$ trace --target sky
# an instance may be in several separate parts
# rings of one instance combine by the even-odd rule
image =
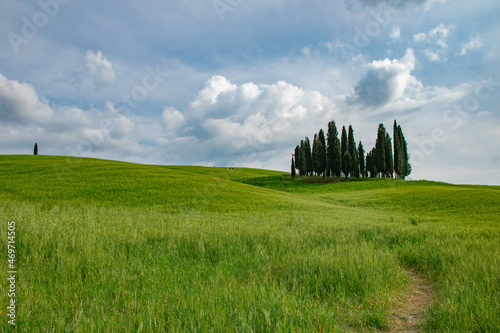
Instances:
[[[442,181],[458,184],[500,185],[500,2],[496,0],[311,0],[260,0],[150,1],[2,0],[0,4],[0,154],[32,154],[35,141],[42,155],[94,157],[148,164],[160,164],[253,167],[289,171],[294,147],[306,136],[310,138],[334,119],[340,133],[342,126],[353,126],[355,139],[369,151],[374,146],[378,124],[383,123],[391,136],[394,119],[401,125],[407,141],[413,171],[409,178]]]

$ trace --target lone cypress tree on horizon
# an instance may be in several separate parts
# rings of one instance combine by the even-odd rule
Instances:
[[[34,155],[38,155],[38,147],[37,143],[35,143],[34,148]]]

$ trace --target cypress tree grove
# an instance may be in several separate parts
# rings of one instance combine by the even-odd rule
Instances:
[[[386,150],[386,131],[384,125],[381,123],[378,128],[377,134],[377,138],[375,146],[375,166],[378,172],[380,172],[384,175],[386,168],[386,158],[385,154]]]
[[[360,140],[357,151],[358,155],[359,167],[360,173],[362,177],[366,177],[365,160],[365,153],[364,148],[361,141]]]
[[[340,141],[338,137],[338,133],[335,121],[331,121],[328,125],[327,140],[327,164],[328,164],[327,168],[331,174],[335,177],[340,177],[341,171],[341,148]]]
[[[327,136],[321,128],[314,136],[311,149],[311,142],[307,136],[295,148],[295,153],[292,158],[292,173],[295,177],[297,169],[300,176],[310,175],[341,177],[368,177],[372,178],[379,177],[394,177],[394,173],[403,180],[413,171],[409,162],[410,157],[407,150],[407,143],[400,127],[394,119],[393,134],[392,139],[381,122],[378,127],[375,145],[367,154],[361,141],[356,145],[353,128],[350,124],[347,130],[343,125],[340,140],[335,121],[329,122]]]

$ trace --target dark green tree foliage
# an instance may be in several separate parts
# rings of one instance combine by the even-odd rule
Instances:
[[[398,125],[398,129],[399,137],[401,148],[402,155],[403,155],[401,159],[402,166],[401,167],[402,174],[401,175],[403,179],[411,174],[412,170],[411,164],[409,162],[410,156],[408,153],[407,147],[407,143],[402,131],[401,127]]]
[[[366,158],[366,171],[367,177],[373,177],[373,155],[371,151],[367,153]]]
[[[318,166],[318,173],[324,177],[326,174],[327,163],[326,156],[326,141],[324,132],[321,128],[318,134],[317,150]]]
[[[407,144],[405,140],[403,140],[404,145],[403,148],[403,154],[404,168],[403,179],[411,174],[412,170],[411,164],[409,162],[410,156],[408,153],[407,148]]]
[[[359,164],[357,155],[357,149],[354,137],[353,129],[351,125],[349,126],[348,135],[348,150],[351,157],[351,168],[350,172],[351,176],[353,176],[357,178],[359,178]]]
[[[397,176],[401,177],[402,172],[401,168],[403,163],[402,162],[402,157],[403,155],[401,149],[401,145],[399,133],[397,124],[396,120],[394,120],[393,131],[393,144],[394,156],[393,154],[394,160],[394,170]]]
[[[342,162],[342,170],[344,174],[346,179],[348,178],[350,171],[352,168],[352,160],[349,151],[346,150],[345,154],[343,155]]]
[[[295,162],[295,167],[298,171],[299,169],[299,175],[300,173],[300,145],[297,145],[294,152]]]
[[[311,175],[312,175],[313,171],[313,163],[312,158],[311,147],[310,142],[308,137],[306,137],[304,141],[304,150],[306,166],[306,174]]]
[[[348,146],[347,133],[344,125],[343,127],[341,137],[341,152],[342,160],[347,150],[348,152]],[[343,170],[344,165],[342,162],[342,172]]]
[[[359,168],[360,174],[364,177],[366,177],[365,160],[365,151],[361,141],[360,140],[357,151],[358,155]]]
[[[318,138],[317,134],[315,134],[313,139],[312,152],[313,174],[314,173],[318,174],[319,173],[318,156]]]
[[[377,174],[376,159],[377,152],[376,154],[376,148],[372,148],[372,149],[367,155],[366,160],[366,164],[367,172],[369,172],[371,178],[375,178]]]
[[[343,127],[341,137],[341,151],[342,157],[343,157],[345,153],[348,150],[348,146],[347,133],[344,125]]]
[[[409,163],[409,157],[407,149],[407,143],[403,134],[401,127],[397,123],[395,119],[394,124],[394,166],[395,172],[399,177],[403,179],[411,173],[411,166]]]
[[[378,172],[380,172],[384,175],[386,168],[386,158],[385,154],[386,150],[386,132],[385,128],[383,124],[379,124],[378,130],[377,133],[377,138],[375,146],[375,166]]]
[[[386,135],[385,145],[386,144],[385,150],[386,160],[386,171],[385,169],[386,176],[391,178],[393,177],[394,169],[393,157],[392,150],[392,146],[391,139],[388,133]]]
[[[294,159],[292,156],[291,167],[291,176],[294,177],[296,176],[296,172]]]
[[[38,147],[37,143],[35,143],[34,148],[34,155],[38,155]]]
[[[392,139],[382,123],[378,126],[375,147],[364,156],[366,152],[360,140],[357,149],[352,125],[350,125],[347,132],[343,125],[340,141],[335,121],[329,121],[327,137],[321,128],[319,133],[314,135],[312,147],[308,137],[301,141],[300,145],[296,146],[292,165],[298,170],[300,175],[316,175],[340,177],[343,173],[344,177],[394,177],[394,172],[399,177],[403,179],[411,173],[412,169],[409,161],[410,157],[407,150],[407,143],[400,127],[395,119]]]
[[[301,140],[300,145],[300,154],[299,152],[300,160],[300,164],[298,168],[301,176],[302,176],[306,175],[307,171],[306,158],[305,148],[305,144],[304,140]]]
[[[340,177],[341,171],[341,146],[335,121],[331,121],[328,125],[327,140],[327,164],[328,164],[327,168],[333,176]]]

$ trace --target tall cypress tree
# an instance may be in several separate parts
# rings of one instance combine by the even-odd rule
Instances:
[[[386,150],[386,131],[384,125],[381,123],[378,128],[377,134],[377,138],[375,146],[375,153],[376,151],[375,160],[375,166],[378,172],[380,172],[384,174],[386,170],[386,158],[385,154]]]
[[[312,158],[311,147],[310,142],[308,137],[306,137],[304,141],[304,150],[306,166],[306,174],[311,175],[312,175],[313,171],[313,163]]]
[[[386,171],[385,169],[386,176],[391,178],[393,177],[394,169],[391,138],[387,132],[386,134],[386,138],[385,142],[386,146],[385,145],[386,165]]]
[[[306,175],[307,171],[306,158],[306,153],[305,144],[304,140],[301,140],[300,145],[300,155],[299,153],[300,159],[300,163],[299,167],[300,175],[302,176]]]
[[[348,150],[347,149],[344,155],[343,154],[342,163],[342,170],[344,174],[346,179],[347,179],[352,168],[352,160],[350,154]]]
[[[369,159],[367,155],[367,169],[370,173],[370,177],[373,178],[375,178],[378,172],[376,164],[376,158],[377,154],[375,146],[368,154],[369,154]]]
[[[319,168],[318,161],[319,163],[318,156],[318,137],[316,133],[314,136],[312,148],[312,156],[313,172],[317,174],[318,174],[319,170]]]
[[[402,173],[402,160],[401,162],[402,157],[401,144],[399,132],[398,127],[396,120],[394,120],[393,132],[393,136],[394,166],[394,170],[397,176],[401,177]]]
[[[351,175],[357,178],[359,177],[359,164],[357,155],[357,149],[354,137],[353,129],[351,125],[349,126],[348,135],[348,150],[350,154],[351,158],[351,169],[350,171]]]
[[[369,175],[372,179],[373,177],[373,160],[372,153],[371,151],[367,153],[366,158],[366,170],[367,178]]]
[[[291,176],[292,178],[296,176],[296,171],[295,166],[294,157],[292,157],[291,166]]]
[[[295,158],[295,166],[298,171],[299,169],[299,175],[301,174],[300,167],[301,163],[300,158],[300,145],[297,145],[295,148],[294,154]]]
[[[324,132],[321,128],[318,134],[317,151],[318,165],[319,173],[323,175],[323,177],[325,176],[326,172],[327,165],[326,156],[326,141]]]
[[[34,148],[34,155],[38,155],[38,147],[37,143],[35,143]]]
[[[345,153],[346,152],[348,151],[348,146],[347,133],[344,125],[343,127],[341,137],[341,155],[343,160]],[[342,163],[342,171],[344,171],[344,163]]]
[[[341,171],[341,146],[340,141],[338,137],[339,134],[334,120],[328,123],[327,142],[327,164],[328,164],[327,168],[334,177],[340,177]]]
[[[400,148],[400,153],[401,155],[400,160],[401,166],[400,164],[399,168],[401,172],[400,176],[404,179],[406,177],[411,174],[412,170],[409,160],[410,157],[407,150],[407,143],[403,134],[401,127],[398,124],[398,132]]]
[[[365,151],[361,141],[360,141],[357,149],[359,166],[360,174],[364,177],[366,177],[365,160]]]

